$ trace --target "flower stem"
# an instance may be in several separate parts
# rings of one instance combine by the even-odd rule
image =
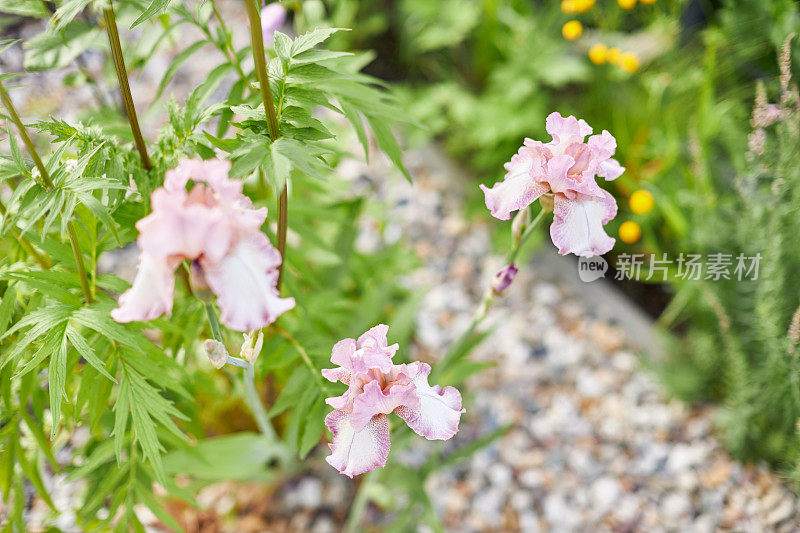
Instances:
[[[241,366],[244,370],[244,400],[251,412],[261,433],[272,443],[278,443],[277,434],[269,421],[269,417],[265,410],[257,391],[255,387],[255,375],[253,365],[243,359],[235,361],[235,366]],[[212,303],[205,301],[205,308],[213,338],[220,343],[224,343],[217,315]]]
[[[224,46],[219,50],[230,60],[242,81],[247,85],[247,79],[236,56],[231,40],[231,33],[226,25],[215,0],[211,0],[212,9],[225,36],[225,41]],[[216,42],[212,37],[212,41]],[[208,35],[211,37],[209,31]]]
[[[141,131],[132,97],[121,47],[119,35],[112,2],[109,1],[108,6],[103,10],[106,29],[108,34],[111,51],[126,115],[130,124],[136,147],[142,161],[143,167],[149,171],[152,167]]]
[[[76,263],[82,289],[85,298],[88,304],[93,303],[93,299],[92,292],[89,285],[87,273],[84,266],[83,255],[79,246],[74,226],[70,220],[67,225],[67,230],[69,237],[71,246]]]
[[[35,147],[8,94],[0,81],[0,97],[10,116],[12,121],[16,125],[21,137],[39,172],[42,180],[48,190],[52,190],[55,186]],[[72,220],[67,222],[67,230],[83,292],[86,302],[90,305],[94,300],[89,285],[87,275],[83,261],[83,255],[81,252]]]
[[[22,122],[12,102],[1,81],[0,82],[0,97],[9,114],[12,121],[16,126],[23,141],[40,174],[41,179],[49,190],[55,187],[47,171],[34,146],[25,126]]]
[[[269,128],[271,140],[274,142],[280,136],[278,119],[270,88],[266,62],[266,55],[263,43],[259,6],[255,0],[245,0],[250,25],[251,41],[256,73],[258,78],[261,93]],[[278,219],[277,246],[282,258],[281,264],[278,268],[278,277],[277,286],[280,291],[285,254],[287,227],[288,195],[288,185],[284,184],[278,203]]]
[[[466,347],[472,338],[477,328],[487,316],[488,312],[495,300],[495,294],[491,288],[487,288],[484,293],[481,300],[476,309],[469,326],[453,343],[448,351],[433,371],[434,377],[442,375],[455,360],[459,358]],[[517,243],[513,245],[506,258],[506,264],[513,262],[522,247],[533,233],[548,211],[542,209],[535,218],[528,226]]]

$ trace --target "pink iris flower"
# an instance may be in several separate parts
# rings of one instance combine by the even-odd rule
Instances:
[[[286,11],[280,2],[273,2],[266,5],[261,11],[261,17],[262,35],[265,46],[272,46],[275,31],[281,28],[286,18]]]
[[[326,403],[335,409],[326,416],[325,422],[332,435],[331,454],[325,460],[343,474],[351,477],[385,466],[390,448],[390,436],[388,414],[393,412],[405,421],[412,430],[430,440],[448,440],[456,434],[463,409],[460,392],[453,387],[430,386],[427,381],[432,368],[425,363],[393,364],[392,358],[398,349],[397,343],[389,346],[387,340],[388,325],[376,325],[356,340],[349,338],[340,341],[333,347],[331,361],[339,367],[322,370],[322,375],[332,382],[340,381],[349,387],[343,395],[326,399]]]
[[[137,242],[140,253],[138,271],[131,288],[119,297],[119,306],[110,313],[117,322],[146,321],[171,312],[174,292],[174,271],[183,260],[192,260],[192,283],[198,286],[207,286],[216,294],[223,324],[241,332],[263,328],[276,320],[278,316],[294,307],[294,298],[280,298],[276,285],[281,256],[260,229],[267,216],[266,208],[255,209],[249,198],[242,194],[242,181],[229,179],[230,162],[214,159],[205,161],[193,159],[181,161],[177,167],[166,172],[163,186],[154,191],[151,197],[152,212],[135,224],[140,233]],[[196,183],[188,192],[186,186],[190,180]]]
[[[572,116],[563,117],[555,111],[546,118],[546,131],[552,136],[552,141],[545,143],[526,138],[524,144],[505,166],[507,172],[503,181],[495,184],[491,189],[480,185],[485,194],[485,202],[494,217],[504,220],[509,219],[512,211],[525,208],[545,193],[553,193],[554,219],[550,229],[551,239],[562,255],[570,253],[587,257],[604,254],[612,248],[615,240],[606,234],[603,227],[618,213],[615,199],[596,183],[597,176],[613,181],[626,170],[612,157],[616,149],[616,139],[605,129],[601,134],[591,135],[593,130],[587,123]]]

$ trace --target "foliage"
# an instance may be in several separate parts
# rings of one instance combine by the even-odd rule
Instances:
[[[3,199],[0,278],[0,493],[13,511],[3,530],[23,531],[28,485],[56,512],[41,475],[44,467],[86,482],[86,490],[75,507],[82,530],[143,530],[134,508],[144,504],[171,529],[181,529],[152,490],[159,484],[170,496],[196,505],[192,495],[202,484],[221,479],[276,479],[295,468],[323,438],[328,388],[320,374],[336,341],[393,318],[392,341],[409,341],[417,299],[400,285],[400,278],[417,264],[402,241],[365,254],[355,248],[361,217],[374,201],[351,193],[348,183],[331,172],[345,154],[336,137],[353,133],[367,155],[377,145],[409,180],[391,129],[404,114],[384,84],[360,71],[370,57],[327,48],[324,43],[338,31],[300,14],[295,20],[301,32],[295,39],[276,31],[267,59],[271,93],[279,124],[278,136],[272,136],[255,71],[250,70],[251,45],[235,48],[231,32],[212,2],[173,3],[156,0],[148,4],[126,0],[113,3],[117,18],[146,37],[121,43],[125,62],[132,72],[144,68],[158,51],[171,44],[179,28],[194,27],[200,38],[187,44],[167,68],[156,95],[167,115],[156,142],[146,144],[151,170],[133,147],[134,136],[120,108],[106,105],[84,112],[82,123],[53,117],[27,127],[51,143],[40,172],[30,146],[21,145],[10,107],[6,108],[8,155],[0,156]],[[101,266],[137,238],[135,223],[149,212],[149,194],[162,183],[164,172],[185,157],[212,158],[221,154],[233,161],[231,176],[242,179],[256,206],[268,206],[274,220],[278,195],[287,183],[292,195],[287,219],[291,238],[285,258],[284,291],[296,298],[297,308],[269,329],[255,371],[261,394],[269,393],[268,416],[280,435],[279,443],[255,433],[252,419],[226,419],[226,411],[243,409],[240,374],[211,370],[201,344],[212,335],[202,304],[186,284],[177,283],[173,315],[146,323],[118,324],[108,314],[129,283]],[[105,51],[109,43],[99,13],[109,22],[108,3],[85,0],[64,0],[49,11],[39,2],[0,2],[0,12],[8,16],[38,17],[48,22],[43,32],[23,42],[27,69],[56,69],[77,63],[79,70],[87,50]],[[165,97],[175,74],[201,53],[209,76],[181,102]],[[409,493],[422,493],[424,477],[412,472],[407,479]],[[241,345],[241,335],[223,330],[227,346]],[[190,478],[189,487],[176,485],[174,476],[179,473]],[[83,80],[101,92],[104,85],[86,75]],[[276,230],[267,223],[262,229],[274,240]],[[116,78],[109,66],[107,83]]]
[[[758,82],[766,84],[774,100],[779,98],[776,54],[800,20],[797,3],[786,0],[705,2],[660,0],[623,11],[614,1],[596,2],[586,13],[563,13],[559,2],[496,1],[450,2],[399,1],[387,10],[384,3],[330,0],[332,19],[339,24],[349,24],[349,16],[361,21],[354,32],[336,37],[385,53],[386,69],[400,67],[405,97],[418,121],[426,126],[420,138],[437,138],[485,183],[497,181],[499,164],[508,161],[523,137],[542,138],[543,117],[551,110],[572,113],[614,133],[626,172],[614,185],[621,212],[613,226],[629,220],[642,226],[642,239],[634,244],[617,243],[614,253],[668,254],[673,260],[683,253],[763,254],[758,282],[681,281],[672,275],[665,287],[671,301],[660,321],[674,332],[669,357],[660,372],[667,385],[684,397],[725,402],[720,421],[729,450],[746,459],[765,458],[780,466],[794,468],[799,446],[796,365],[787,338],[798,305],[796,231],[798,224],[796,189],[796,115],[787,115],[769,130],[766,153],[752,161],[747,161],[750,111]],[[640,67],[629,73],[608,56],[593,59],[588,51],[597,43],[637,53]],[[655,209],[637,214],[624,201],[641,188],[653,194]],[[573,18],[583,23],[583,33],[575,42],[563,39],[560,26]],[[784,62],[784,71],[797,65],[800,46],[795,38],[792,57]],[[483,210],[483,198],[476,189],[473,202]],[[640,291],[647,307],[654,292]]]
[[[797,289],[800,252],[796,240],[798,194],[800,161],[796,148],[800,139],[800,103],[796,86],[790,87],[789,45],[783,51],[781,83],[771,93],[778,103],[769,105],[765,85],[759,85],[752,121],[753,129],[745,161],[737,172],[734,194],[721,198],[715,210],[694,213],[698,221],[702,216],[704,229],[692,231],[693,249],[710,253],[723,250],[729,253],[761,257],[757,280],[745,282],[731,280],[688,282],[680,286],[665,317],[690,326],[685,341],[685,356],[672,358],[666,365],[665,377],[678,393],[697,398],[723,400],[726,405],[719,417],[726,444],[736,455],[748,459],[764,458],[785,469],[794,468],[800,452],[797,422],[800,418],[800,387],[797,380],[800,371],[796,353],[800,329],[800,294]],[[725,227],[725,231],[708,231]]]

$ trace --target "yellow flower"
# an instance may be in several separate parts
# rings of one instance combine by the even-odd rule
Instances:
[[[639,69],[639,60],[638,56],[634,53],[630,52],[624,52],[619,57],[619,65],[624,71],[628,73],[632,73]]]
[[[637,0],[617,0],[619,5],[622,9],[630,10],[634,8],[636,4]]]
[[[609,50],[606,44],[599,43],[591,46],[588,52],[588,56],[592,62],[597,65],[601,65],[605,64],[608,60],[608,54]]]
[[[607,52],[607,61],[612,64],[617,64],[620,58],[622,51],[617,47],[610,47]]]
[[[628,244],[636,243],[641,237],[642,233],[642,229],[636,222],[630,221],[626,221],[619,227],[619,236],[622,241]]]
[[[582,24],[576,20],[571,20],[564,24],[562,28],[562,34],[565,39],[572,41],[576,40],[582,34],[583,28]]]
[[[657,1],[655,0],[638,0],[643,4],[653,4]]]
[[[653,196],[649,191],[643,190],[636,190],[631,196],[629,200],[629,206],[634,213],[640,215],[644,215],[653,210],[655,202]]]
[[[595,0],[563,0],[561,3],[561,10],[566,14],[570,15],[584,13],[593,7],[595,3]]]

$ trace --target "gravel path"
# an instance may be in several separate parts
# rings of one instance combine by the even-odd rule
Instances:
[[[448,531],[772,531],[800,531],[800,514],[795,496],[765,467],[742,466],[727,455],[713,434],[713,410],[689,408],[677,401],[667,399],[660,386],[641,368],[638,355],[628,345],[628,337],[642,338],[640,330],[630,336],[593,312],[604,303],[584,299],[578,285],[553,282],[565,276],[553,270],[555,249],[548,243],[537,260],[522,271],[513,285],[488,316],[494,331],[477,351],[474,358],[495,362],[497,366],[474,377],[466,389],[472,399],[455,445],[509,423],[513,429],[464,464],[432,478],[428,487]],[[418,315],[418,355],[433,361],[466,326],[486,280],[502,265],[500,257],[488,255],[488,218],[469,225],[461,217],[457,191],[465,183],[451,163],[431,149],[412,153],[409,159],[416,178],[413,199],[406,183],[385,180],[378,188],[386,198],[395,197],[397,222],[427,265],[412,277],[414,286],[430,287]],[[380,184],[382,169],[361,170]]]
[[[508,433],[464,463],[431,478],[428,488],[448,531],[744,531],[800,531],[797,500],[776,475],[761,466],[743,466],[731,460],[714,437],[711,409],[690,409],[676,401],[669,401],[655,382],[640,367],[638,354],[629,347],[630,339],[644,337],[640,329],[626,333],[595,311],[602,302],[588,300],[573,284],[559,282],[550,259],[525,266],[512,287],[491,312],[487,323],[496,329],[474,356],[497,365],[473,378],[465,389],[468,412],[451,446],[457,447],[508,423],[513,427]],[[459,190],[465,184],[451,164],[433,149],[410,151],[406,157],[415,179],[414,188],[399,178],[387,179],[389,165],[379,157],[369,165],[354,161],[343,162],[339,173],[352,178],[354,191],[373,194],[386,204],[390,223],[379,233],[377,221],[364,220],[358,245],[363,251],[404,236],[425,263],[422,269],[409,275],[409,286],[427,290],[418,314],[418,337],[409,357],[434,362],[467,326],[482,289],[501,264],[501,258],[489,254],[490,215],[469,223],[463,220]],[[340,529],[356,484],[318,460],[310,471],[279,486],[225,483],[208,486],[198,496],[203,512],[176,503],[172,508],[189,531],[308,531],[322,533]],[[91,102],[92,96],[85,91],[66,99],[60,89],[59,75],[42,74],[36,90],[25,96],[24,107],[42,108],[35,100],[49,94],[48,113]],[[135,95],[149,95],[155,86],[161,61],[133,81]],[[68,508],[76,487],[49,476],[56,500]],[[29,514],[31,531],[47,519],[43,504],[35,501]],[[431,448],[421,439],[410,452],[391,455],[393,461],[411,460]],[[379,528],[385,518],[373,507],[366,516]],[[144,508],[140,514],[153,530],[161,530]],[[18,60],[13,51],[4,58],[7,66]],[[71,532],[68,520],[60,521],[61,528]],[[180,80],[190,86],[194,72]],[[545,257],[556,252],[546,244]]]

